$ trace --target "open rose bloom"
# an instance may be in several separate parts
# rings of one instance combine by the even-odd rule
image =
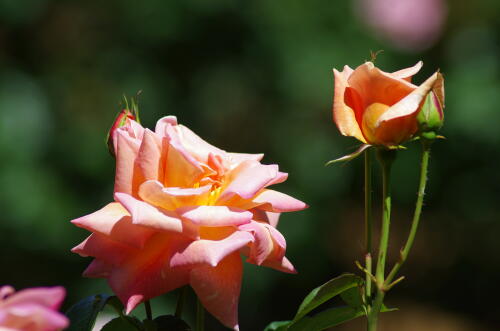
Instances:
[[[125,125],[112,133],[116,157],[115,200],[94,213],[72,221],[76,225],[93,233],[72,251],[83,256],[95,257],[84,273],[85,277],[106,277],[110,286],[125,305],[128,313],[144,301],[188,284],[192,287],[206,309],[228,327],[238,330],[237,309],[242,277],[242,253],[248,262],[294,274],[295,269],[285,256],[286,241],[276,227],[280,213],[304,209],[306,205],[302,202],[268,187],[286,180],[287,174],[279,171],[277,165],[264,165],[259,162],[263,155],[229,153],[210,145],[184,126],[178,125],[175,117],[169,116],[158,121],[154,132],[129,119]]]
[[[422,68],[422,62],[418,62],[415,66],[390,73],[385,72],[375,67],[372,62],[366,62],[354,70],[346,65],[341,73],[334,68],[335,83],[333,113],[335,123],[343,135],[354,137],[366,144],[373,145],[396,146],[409,139],[416,133],[418,128],[416,118],[428,93],[433,93],[442,110],[444,106],[443,76],[437,71],[420,85],[411,84],[411,78]]]
[[[59,308],[65,296],[65,291],[63,287],[41,288],[31,288],[15,292],[13,288],[9,286],[2,286],[0,289],[0,331],[54,331],[61,330],[69,325],[68,319],[63,315],[57,311]]]

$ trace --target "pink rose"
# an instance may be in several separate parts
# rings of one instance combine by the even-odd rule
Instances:
[[[377,33],[399,48],[412,51],[425,49],[431,47],[440,37],[445,23],[447,11],[445,1],[441,0],[357,0],[356,3],[355,13],[359,15],[361,19]]]
[[[85,277],[106,277],[109,285],[126,306],[127,313],[142,302],[188,284],[192,287],[207,310],[228,327],[238,329],[237,309],[242,277],[242,263],[240,254],[246,255],[248,262],[273,268],[285,272],[294,273],[295,269],[285,256],[286,241],[276,227],[280,213],[305,209],[306,204],[282,193],[266,188],[287,180],[287,174],[279,171],[277,165],[264,165],[259,162],[264,155],[229,153],[210,145],[184,126],[178,125],[175,117],[169,116],[158,121],[154,132],[131,120],[113,134],[116,157],[115,201],[94,213],[72,221],[76,225],[93,232],[86,240],[72,250],[76,253],[95,258],[84,273]]]
[[[68,319],[63,315],[57,311],[59,308],[65,296],[65,291],[63,287],[37,288],[24,289],[15,293],[14,289],[9,286],[0,287],[0,330],[13,331],[52,331],[61,330],[69,325]]]

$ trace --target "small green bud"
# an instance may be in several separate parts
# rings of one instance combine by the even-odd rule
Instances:
[[[417,121],[421,135],[425,133],[432,132],[436,135],[435,132],[439,130],[443,124],[444,116],[442,104],[436,95],[433,91],[432,91],[427,94],[421,109],[417,117]]]

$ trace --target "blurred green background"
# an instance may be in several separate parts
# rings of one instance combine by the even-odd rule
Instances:
[[[69,224],[70,220],[97,210],[112,199],[114,164],[103,141],[119,107],[121,96],[143,90],[140,100],[142,124],[151,128],[160,117],[171,114],[214,145],[229,151],[265,153],[264,163],[276,163],[291,176],[279,189],[309,203],[309,210],[283,215],[279,227],[289,243],[287,254],[299,271],[298,275],[284,275],[269,269],[246,266],[240,305],[241,330],[260,330],[272,320],[290,319],[304,296],[313,288],[344,271],[357,271],[353,261],[362,259],[363,220],[362,159],[325,168],[323,163],[352,151],[358,142],[340,135],[332,121],[333,67],[340,69],[346,64],[355,67],[370,58],[369,51],[383,49],[376,62],[385,71],[394,71],[424,60],[424,69],[414,78],[418,84],[439,67],[446,79],[445,139],[434,145],[422,225],[408,264],[401,271],[407,278],[391,292],[386,301],[388,306],[398,306],[402,311],[383,316],[386,323],[400,321],[392,330],[496,330],[500,322],[500,272],[499,215],[500,173],[498,169],[500,70],[500,1],[450,1],[443,13],[441,32],[435,30],[432,45],[403,47],[367,23],[361,2],[321,0],[258,0],[110,1],[0,0],[0,284],[11,284],[18,288],[47,285],[64,285],[68,291],[65,307],[85,296],[108,290],[105,281],[80,277],[89,260],[70,253],[70,249],[86,237],[87,232]],[[394,261],[408,229],[416,193],[420,145],[413,143],[400,155],[395,167],[393,234],[390,261]],[[156,313],[167,313],[176,297],[174,293],[154,301]],[[338,330],[363,330],[362,320]],[[210,319],[208,330],[223,330],[223,326]],[[427,321],[425,326],[411,328]]]

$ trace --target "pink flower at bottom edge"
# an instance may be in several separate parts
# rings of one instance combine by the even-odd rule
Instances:
[[[43,287],[24,289],[17,292],[10,286],[4,286],[0,288],[0,330],[25,331],[55,331],[65,329],[69,324],[68,319],[62,314],[57,311],[59,308],[65,296],[65,289],[62,287]]]
[[[276,228],[280,213],[302,210],[307,207],[305,203],[268,187],[286,181],[287,174],[279,171],[278,166],[260,164],[261,154],[229,153],[207,143],[186,127],[178,124],[175,117],[169,116],[159,120],[154,131],[144,128],[131,119],[113,135],[116,158],[115,201],[95,212],[72,221],[72,223],[93,233],[72,251],[83,256],[95,257],[83,274],[89,277],[107,278],[109,285],[130,312],[140,303],[185,285],[191,286],[206,309],[229,328],[238,329],[238,306],[243,270],[241,255],[245,256],[247,262],[294,274],[295,269],[285,256],[286,240]]]

